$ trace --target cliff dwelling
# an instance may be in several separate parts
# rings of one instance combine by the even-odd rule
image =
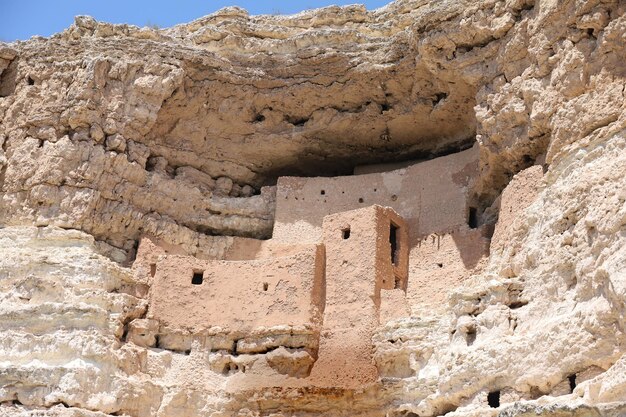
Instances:
[[[158,27],[107,23],[82,14],[61,32],[0,44],[0,417],[626,417],[626,2],[617,0],[396,0],[374,11],[362,5],[332,6],[292,14],[254,15],[239,7],[228,7],[186,23]],[[105,6],[118,13],[132,9],[98,2],[4,2],[0,32],[25,25],[45,8]],[[174,8],[215,6],[215,2],[155,2],[146,13],[167,4]],[[19,8],[26,12],[23,19],[11,17]]]
[[[390,320],[401,320],[426,309],[440,309],[448,290],[479,270],[489,248],[488,227],[477,227],[468,194],[477,173],[478,159],[477,148],[394,169],[384,165],[357,167],[355,175],[336,177],[279,177],[276,189],[276,210],[272,239],[260,240],[234,237],[224,257],[216,259],[202,259],[184,254],[181,248],[160,247],[157,239],[146,236],[142,239],[133,269],[151,284],[147,318],[139,320],[141,327],[130,322],[128,339],[142,345],[146,339],[145,326],[151,328],[150,346],[184,353],[198,349],[220,357],[215,369],[266,386],[311,386],[356,389],[376,383],[386,373],[376,367],[372,339],[376,328]],[[281,361],[270,359],[280,351]]]

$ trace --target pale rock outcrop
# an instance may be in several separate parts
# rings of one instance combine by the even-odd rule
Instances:
[[[619,0],[398,1],[370,13],[361,6],[332,7],[291,16],[250,16],[240,8],[228,8],[184,25],[162,30],[110,24],[79,16],[69,29],[51,37],[0,45],[0,324],[0,416],[357,415],[370,416],[619,416],[626,413],[624,373],[626,294],[626,97],[626,5]],[[366,163],[430,158],[467,148],[478,142],[481,174],[472,194],[481,224],[497,220],[490,258],[480,273],[452,291],[446,308],[380,323],[373,338],[375,363],[382,379],[375,385],[359,391],[307,388],[277,390],[238,385],[236,366],[251,371],[271,366],[295,376],[308,366],[310,353],[270,345],[275,351],[236,355],[226,350],[212,351],[192,338],[174,334],[169,341],[152,340],[153,325],[144,317],[150,282],[128,268],[141,235],[152,235],[197,257],[221,258],[233,244],[233,235],[269,238],[273,223],[275,191],[272,185],[278,175],[334,175],[351,173],[354,166]],[[159,346],[184,346],[179,352]],[[497,395],[500,406],[489,407]]]

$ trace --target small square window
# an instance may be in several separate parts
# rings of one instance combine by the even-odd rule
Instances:
[[[347,228],[342,230],[342,238],[345,240],[349,238],[350,236],[350,228]]]
[[[201,271],[194,271],[193,274],[191,283],[194,285],[201,285],[203,282],[203,272]]]

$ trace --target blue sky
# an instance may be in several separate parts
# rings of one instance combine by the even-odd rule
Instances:
[[[61,31],[72,23],[74,15],[85,14],[90,15],[99,20],[114,23],[127,23],[139,26],[152,25],[167,27],[179,23],[187,22],[215,11],[225,6],[237,5],[246,9],[252,14],[292,14],[306,9],[321,7],[334,4],[342,5],[358,3],[365,4],[368,9],[374,9],[386,5],[390,0],[343,1],[339,0],[306,0],[299,2],[282,0],[266,1],[236,0],[220,0],[216,1],[202,0],[0,0],[0,41],[25,40],[34,35],[48,36]]]

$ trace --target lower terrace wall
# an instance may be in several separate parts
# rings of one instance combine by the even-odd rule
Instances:
[[[322,245],[311,245],[296,254],[284,257],[244,261],[204,261],[190,256],[172,255],[161,256],[157,262],[150,295],[150,306],[148,316],[173,329],[183,329],[195,332],[218,326],[233,332],[248,333],[259,327],[286,326],[317,326],[323,312],[325,295],[324,270],[324,249]]]
[[[424,311],[431,312],[447,310],[448,296],[451,290],[459,286],[467,279],[473,275],[480,272],[488,259],[490,238],[486,237],[489,231],[487,226],[475,229],[470,229],[466,226],[449,233],[441,234],[432,234],[424,238],[415,246],[411,250],[409,258],[409,278],[406,296],[412,315],[421,316]],[[382,306],[385,311],[392,306]]]
[[[478,163],[478,151],[476,147],[465,151],[423,162],[404,168],[388,172],[330,178],[318,177],[311,178],[283,177],[279,178],[277,188],[277,197],[273,240],[284,243],[319,242],[322,236],[322,218],[327,215],[365,207],[375,204],[392,208],[407,221],[413,243],[417,242],[418,238],[434,232],[451,231],[466,223],[468,218],[468,191],[477,173]]]

